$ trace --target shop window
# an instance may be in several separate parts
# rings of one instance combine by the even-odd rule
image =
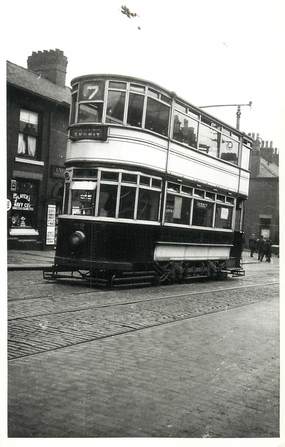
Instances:
[[[162,135],[167,136],[168,132],[169,111],[169,107],[163,104],[162,103],[151,98],[148,98],[147,103],[146,117],[145,124],[145,128]]]
[[[137,214],[137,219],[142,220],[147,220],[154,221],[158,220],[159,206],[160,196],[160,192],[154,191],[153,190],[140,189],[139,194]]]
[[[233,209],[234,208],[216,204],[215,226],[216,228],[231,229],[232,227],[232,217]]]
[[[179,196],[168,194],[167,197],[165,213],[165,221],[170,223],[174,223],[186,225],[189,225],[190,215],[191,199]]]
[[[192,225],[198,226],[211,227],[212,227],[213,215],[214,204],[212,203],[207,202],[198,200],[194,200],[193,213],[192,221]]]
[[[11,223],[10,221],[11,228],[15,228],[23,230],[28,229],[37,229],[37,212],[38,190],[38,183],[26,180],[16,179],[16,189],[13,193],[12,198]]]
[[[27,110],[21,109],[20,112],[20,122],[18,138],[18,145],[17,152],[19,155],[36,159],[38,156],[38,114]]]
[[[196,148],[197,146],[197,135],[198,123],[190,118],[176,111],[174,115],[173,132],[173,138],[176,140]]]

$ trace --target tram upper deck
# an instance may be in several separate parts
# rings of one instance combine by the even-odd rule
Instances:
[[[249,174],[249,162],[251,146],[250,137],[215,118],[166,90],[150,82],[135,78],[116,75],[88,75],[75,78],[72,82],[72,101],[70,118],[69,139],[65,166],[109,165],[134,169],[143,169],[157,174],[163,174],[223,189],[244,197],[248,196]]]

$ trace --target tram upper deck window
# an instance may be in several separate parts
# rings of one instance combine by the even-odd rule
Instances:
[[[142,95],[135,93],[130,92],[129,97],[128,111],[127,120],[127,124],[132,125],[130,126],[142,127],[143,108],[144,106],[144,95]]]
[[[175,111],[174,115],[173,130],[173,138],[176,140],[196,148],[197,144],[198,122],[183,114],[179,112]]]
[[[220,158],[224,160],[234,164],[238,164],[239,144],[239,142],[222,134],[221,136],[220,153]]]
[[[78,122],[93,122],[100,123],[102,122],[103,102],[104,98],[105,82],[101,80],[95,81],[88,81],[82,82],[80,86],[78,100],[79,100],[78,117]]]
[[[167,136],[168,132],[169,112],[169,107],[166,105],[149,97],[147,99],[147,104],[145,124],[145,128],[158,133],[162,135]]]
[[[102,121],[103,103],[83,103],[79,105],[78,116],[78,122],[82,123],[93,122],[97,123],[101,123]]]
[[[220,139],[220,133],[215,130],[215,129],[201,123],[199,127],[199,150],[216,157],[218,156],[219,141]]]
[[[107,107],[106,116],[106,122],[109,123],[119,124],[123,124],[124,117],[125,101],[126,93],[122,91],[113,90],[109,90],[108,93]]]

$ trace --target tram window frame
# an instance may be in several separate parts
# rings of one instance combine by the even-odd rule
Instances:
[[[189,227],[190,225],[192,205],[193,199],[191,196],[182,194],[175,193],[168,190],[165,197],[164,222],[169,225],[178,225],[185,226]],[[174,202],[173,204],[171,203],[172,199]]]
[[[162,178],[146,175],[139,172],[105,169],[99,169],[98,178],[98,187],[95,211],[95,217],[130,221],[151,222],[159,222],[161,206]],[[101,212],[102,207],[100,204],[102,188],[103,190],[105,185],[116,186],[116,198],[113,196],[113,203],[116,203],[114,213],[114,206],[112,209],[112,215],[103,215],[102,210]],[[154,219],[143,217],[144,218],[138,217],[140,202],[140,191],[149,191],[149,195],[157,193],[156,202],[152,199],[150,200],[151,206],[154,202],[156,204],[155,208],[151,207],[150,212],[155,214],[156,218]],[[132,212],[129,216],[120,216],[122,200],[121,199],[121,189],[127,189],[127,187],[131,193],[131,187],[134,192],[133,214]],[[106,180],[102,178],[106,172],[116,174],[118,175],[118,180]],[[123,176],[126,175],[131,175],[138,178],[133,183],[129,182]],[[140,177],[150,178],[149,179],[148,185],[142,184],[140,182]],[[156,186],[151,186],[153,181],[160,181],[160,187]],[[107,202],[110,199],[106,199]]]
[[[186,113],[187,112],[182,112],[176,109],[176,105],[175,104],[172,116],[172,136],[173,140],[177,141],[186,145],[193,148],[197,149],[198,145],[198,140],[199,122]],[[185,133],[184,129],[194,129],[192,134],[187,137],[187,133],[185,136],[184,133]],[[179,124],[180,122],[179,133],[176,127],[175,122],[176,116]],[[188,125],[193,123],[195,127],[190,126]],[[185,121],[187,122],[187,126],[185,126]],[[183,127],[182,124],[182,119],[183,120]]]
[[[197,199],[199,198],[194,198],[193,202],[193,206],[191,220],[191,226],[195,227],[208,228],[213,228],[213,221],[215,213],[215,202],[209,200]],[[202,204],[203,202],[204,206],[199,208],[211,209],[211,214],[208,216],[206,216],[207,221],[206,224],[204,224],[196,220],[199,218],[199,213],[198,215],[195,211],[195,207],[198,203]],[[208,225],[209,221],[212,224]],[[192,221],[196,221],[195,223]]]
[[[214,227],[218,229],[224,229],[231,230],[233,227],[233,223],[234,207],[229,205],[217,203],[215,208],[215,212]],[[226,218],[222,218],[221,215],[224,210],[228,210],[228,215]],[[223,226],[221,222],[221,221],[225,221]],[[218,214],[220,211],[220,217]]]
[[[169,105],[156,98],[147,95],[147,99],[145,107],[145,114],[144,127],[145,129],[165,137],[168,137],[169,133],[171,112],[171,109]],[[162,114],[166,113],[166,116],[162,118]]]

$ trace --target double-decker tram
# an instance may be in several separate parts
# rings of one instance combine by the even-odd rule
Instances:
[[[56,253],[54,266],[44,274],[47,279],[78,275],[96,285],[116,286],[116,285],[169,283],[199,277],[223,278],[229,274],[236,276],[245,275],[241,265],[243,205],[248,193],[249,177],[249,160],[252,143],[250,137],[227,125],[169,91],[142,79],[117,75],[88,75],[75,78],[72,82],[72,98],[68,145],[67,149],[63,214],[59,217]]]

